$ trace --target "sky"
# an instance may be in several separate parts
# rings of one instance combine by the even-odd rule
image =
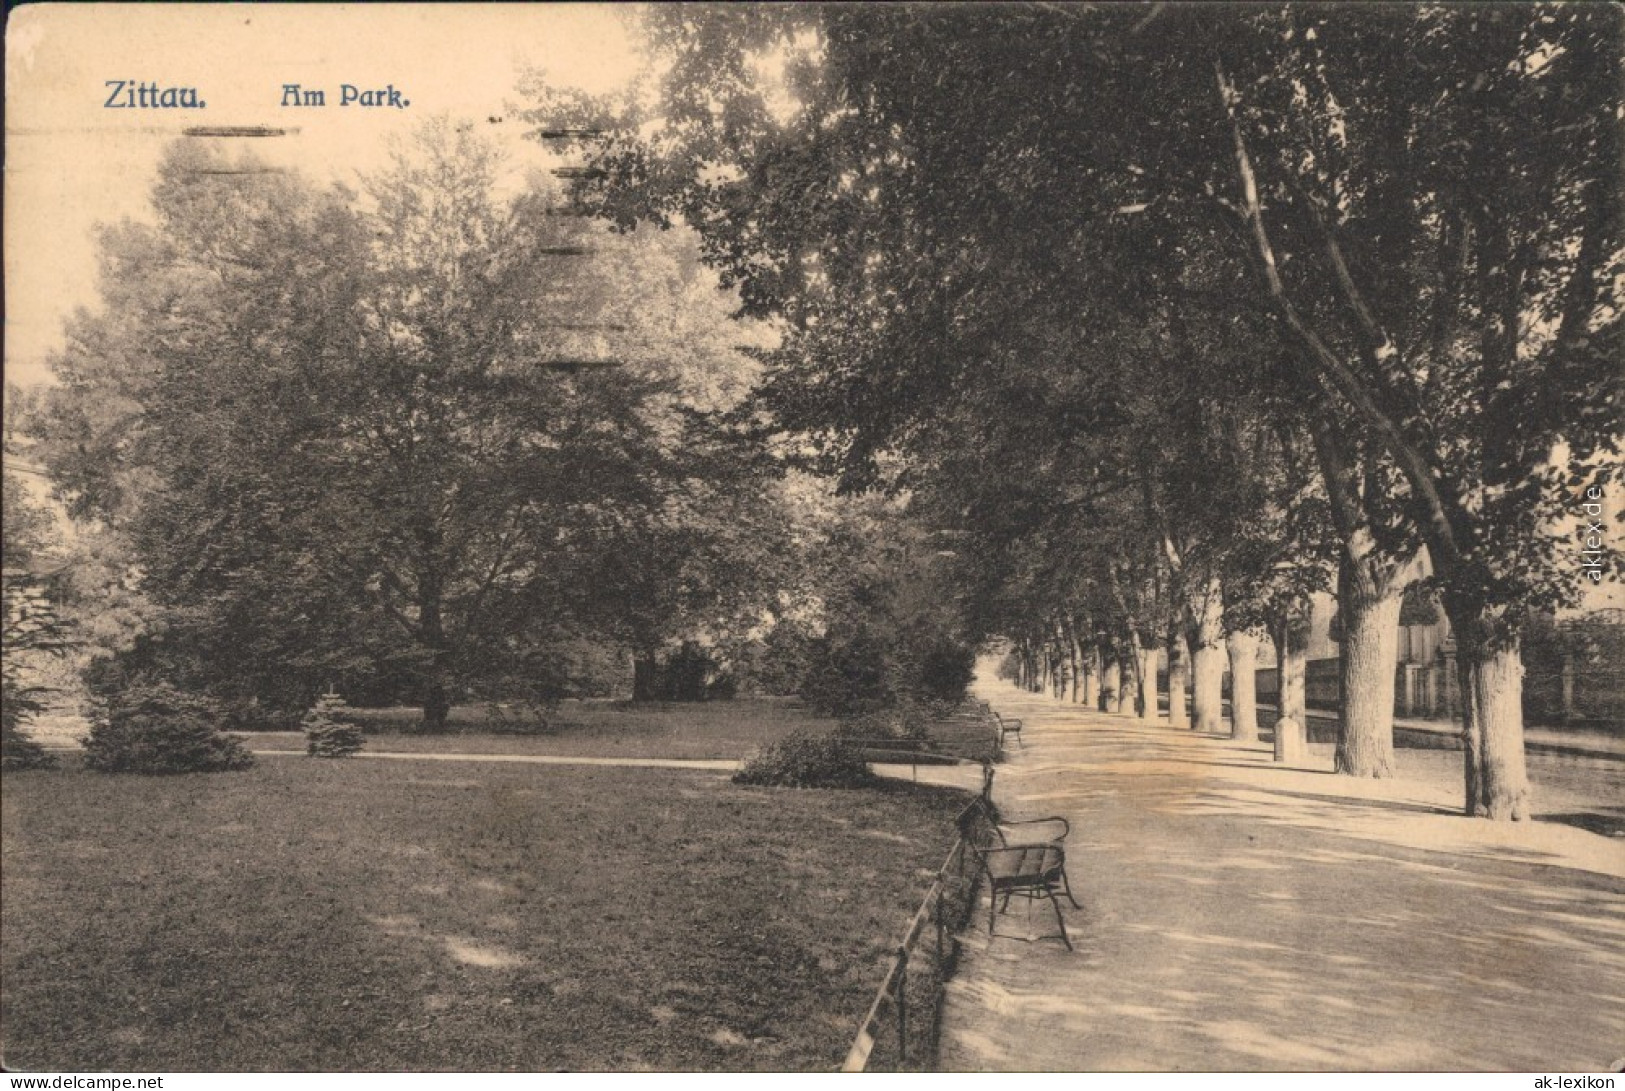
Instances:
[[[251,148],[272,163],[347,182],[384,164],[391,142],[429,114],[471,119],[509,148],[516,167],[546,155],[537,142],[523,140],[516,87],[523,72],[540,67],[554,83],[604,93],[629,79],[639,62],[624,10],[596,4],[120,5],[115,4],[37,4],[12,10],[6,26],[5,287],[5,375],[25,387],[50,379],[46,359],[61,344],[63,320],[76,308],[96,303],[96,224],[146,216],[147,196],[162,148],[191,126],[268,126],[290,130],[284,137],[220,141]],[[110,80],[196,88],[201,109],[107,108]],[[339,106],[341,83],[364,89],[395,88],[406,107]],[[324,108],[282,106],[283,85],[295,84],[327,94]]]

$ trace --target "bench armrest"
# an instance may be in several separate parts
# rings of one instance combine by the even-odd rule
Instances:
[[[1067,819],[1059,815],[1026,820],[1002,820],[997,824],[1008,829],[1015,833],[1015,827],[1035,826],[1046,824],[1058,824],[1061,832],[1057,835],[1042,838],[1046,841],[1062,841],[1070,834],[1070,825]]]
[[[972,845],[971,848],[984,868],[989,868],[994,860],[1012,855],[1024,854],[1031,851],[1032,846],[1008,845],[984,846]]]

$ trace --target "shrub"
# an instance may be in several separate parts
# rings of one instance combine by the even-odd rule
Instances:
[[[718,675],[707,684],[706,691],[707,700],[716,701],[728,701],[733,700],[737,697],[739,690],[739,681],[735,673],[725,672]]]
[[[929,737],[929,727],[933,717],[932,710],[922,702],[904,698],[894,706],[866,713],[843,720],[835,733],[841,737],[871,739],[924,739]]]
[[[48,752],[37,742],[24,735],[8,722],[0,730],[0,770],[11,771],[48,768],[54,767],[56,763],[55,756]]]
[[[777,696],[798,694],[807,670],[813,637],[804,626],[793,621],[780,620],[766,636],[749,642],[744,649],[740,666],[742,688],[753,693]]]
[[[717,699],[732,699],[735,687],[723,677],[721,665],[715,654],[694,641],[684,641],[678,648],[663,657],[644,656],[635,670],[633,682],[633,700],[638,701],[662,701],[695,702]]]
[[[86,766],[104,772],[133,772],[151,774],[220,771],[247,768],[254,759],[238,740],[219,731],[222,714],[216,703],[206,697],[185,693],[166,683],[137,682],[109,697],[85,741]]]
[[[873,633],[860,629],[854,631],[828,634],[811,642],[808,651],[808,663],[798,694],[816,713],[846,717],[861,716],[890,706],[898,699],[894,685],[898,672],[891,660],[886,644]]]
[[[975,652],[973,648],[946,637],[937,637],[922,656],[918,689],[924,698],[955,703],[963,699],[974,676]]]
[[[906,631],[890,634],[864,624],[832,631],[807,643],[805,668],[798,693],[816,713],[852,718],[913,703],[940,702],[952,705],[963,699],[974,672],[975,650],[946,633]]]
[[[738,784],[808,788],[852,788],[866,786],[876,780],[856,749],[840,738],[797,730],[775,742],[767,744],[751,755],[732,779]]]
[[[20,729],[25,719],[39,711],[42,707],[29,687],[15,685],[10,678],[5,680],[3,699],[0,703],[0,768],[7,771],[28,769],[49,768],[56,764],[55,757],[35,741],[22,734]]]
[[[307,755],[316,757],[339,758],[346,757],[360,750],[363,744],[362,732],[359,726],[344,719],[349,707],[340,695],[332,691],[318,696],[315,705],[304,715],[301,725],[307,739]]]

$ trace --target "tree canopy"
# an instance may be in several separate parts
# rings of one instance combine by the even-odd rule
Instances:
[[[619,226],[683,221],[702,233],[705,255],[740,291],[747,313],[782,318],[787,339],[767,360],[761,405],[853,488],[955,475],[986,462],[957,452],[1008,436],[1026,482],[998,490],[1003,525],[1036,493],[1064,496],[1107,490],[1186,489],[1179,520],[1214,557],[1200,579],[1183,578],[1187,614],[1210,614],[1226,576],[1253,601],[1264,577],[1297,570],[1296,596],[1325,576],[1312,531],[1286,567],[1224,524],[1301,511],[1309,450],[1340,546],[1344,597],[1368,604],[1372,626],[1385,626],[1425,547],[1460,645],[1469,743],[1468,810],[1505,817],[1527,813],[1514,671],[1522,619],[1576,600],[1581,573],[1560,561],[1558,524],[1579,485],[1597,483],[1620,444],[1619,9],[1568,5],[1366,8],[1283,5],[1247,7],[1129,6],[693,8],[650,12],[651,85],[618,101],[546,101],[599,131],[578,195]],[[1350,766],[1381,774],[1386,759],[1352,748]],[[1276,462],[1269,472],[1248,474],[1255,453]]]
[[[647,601],[686,608],[673,625],[725,621],[754,589],[739,582],[732,600],[694,590],[723,559],[730,515],[764,497],[767,478],[747,441],[729,440],[717,414],[736,398],[728,372],[750,362],[726,345],[727,308],[697,306],[693,261],[658,234],[617,243],[581,220],[553,216],[547,191],[531,185],[511,200],[498,195],[495,152],[464,129],[433,122],[388,170],[367,181],[367,199],[252,166],[224,174],[214,153],[178,145],[163,162],[153,199],[158,223],[111,228],[104,241],[103,310],[76,318],[47,411],[42,451],[78,509],[118,525],[140,563],[143,587],[170,612],[170,626],[143,653],[230,695],[263,697],[297,709],[326,684],[421,701],[431,726],[442,723],[452,695],[472,684],[558,683],[557,673],[538,669],[539,649],[583,630],[610,641],[642,628],[634,612]],[[651,334],[680,314],[691,337]],[[590,578],[606,591],[588,604],[579,589]],[[619,583],[612,567],[640,558]]]

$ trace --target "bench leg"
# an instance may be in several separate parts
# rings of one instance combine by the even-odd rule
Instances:
[[[1056,894],[1052,886],[1006,891],[1001,895],[990,891],[989,922],[989,936],[996,935],[996,920],[999,913],[1008,909],[1009,901],[1012,895],[1019,892],[1029,901],[1029,929],[1030,927],[1030,908],[1032,900],[1040,898],[1049,900],[1056,917],[1061,939],[1069,952],[1075,950],[1070,940]],[[1068,891],[1067,896],[1072,897]]]
[[[1048,897],[1055,913],[1063,942],[1069,951],[1074,950],[1067,933],[1063,916],[1053,890],[1049,890]]]
[[[1077,902],[1070,889],[1069,880],[1066,873],[1063,868],[1061,875],[1064,893],[1074,908],[1081,909],[1081,904]]]

